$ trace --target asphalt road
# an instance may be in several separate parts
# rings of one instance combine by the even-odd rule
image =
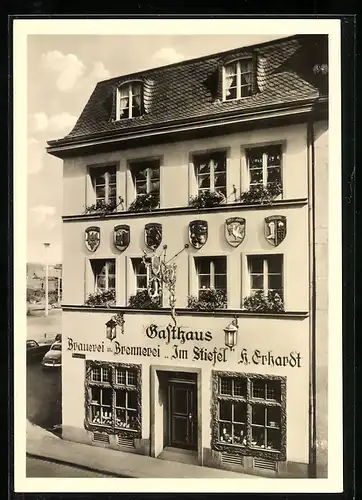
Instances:
[[[26,477],[33,477],[42,478],[46,477],[50,478],[54,477],[71,478],[106,478],[115,477],[117,476],[106,475],[92,471],[71,466],[32,457],[27,457],[26,462]]]
[[[34,424],[47,429],[51,429],[55,426],[61,424],[61,368],[57,368],[43,369],[40,361],[27,365],[27,396],[26,407],[27,419]]]

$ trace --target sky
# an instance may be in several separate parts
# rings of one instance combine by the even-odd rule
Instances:
[[[28,262],[43,262],[45,257],[44,242],[50,243],[47,257],[48,263],[62,263],[62,161],[47,154],[45,150],[47,141],[63,137],[69,133],[83,109],[98,81],[126,74],[239,47],[260,43],[273,39],[280,38],[281,35],[179,35],[175,36],[163,35],[28,35],[27,111],[28,115],[27,134],[27,165],[28,241],[27,256]]]

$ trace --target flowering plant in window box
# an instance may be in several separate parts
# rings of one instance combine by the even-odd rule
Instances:
[[[225,196],[219,191],[212,191],[206,190],[201,192],[197,195],[191,196],[189,200],[189,206],[193,208],[207,208],[219,205],[225,200]]]
[[[113,213],[120,204],[123,204],[124,201],[122,197],[119,197],[119,201],[114,200],[110,202],[106,202],[103,200],[98,201],[97,203],[85,206],[85,209],[84,214],[98,214],[102,216],[108,214]]]
[[[145,194],[138,194],[136,198],[130,205],[128,211],[132,212],[151,211],[159,207],[160,200],[159,193],[151,193],[153,192]]]
[[[160,308],[161,304],[161,298],[151,298],[147,290],[139,290],[133,295],[129,296],[129,307],[136,309],[156,309]]]
[[[271,204],[276,198],[282,194],[282,186],[280,183],[276,183],[265,186],[261,184],[252,185],[249,190],[245,191],[240,194],[239,201],[243,203],[250,203]]]
[[[85,305],[88,305],[92,307],[101,306],[105,306],[109,307],[110,306],[115,305],[115,298],[116,300],[115,290],[107,290],[103,291],[98,291],[92,294],[89,294],[85,302]]]
[[[209,289],[204,289],[199,291],[199,297],[192,296],[188,296],[188,308],[200,311],[211,311],[215,309],[226,308],[227,304],[227,295],[225,290]]]
[[[244,298],[243,305],[243,309],[254,312],[284,312],[284,303],[282,299],[278,293],[274,291],[270,291],[266,294],[261,290],[255,292],[251,295]]]

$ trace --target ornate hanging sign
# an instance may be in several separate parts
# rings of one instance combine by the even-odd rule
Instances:
[[[118,250],[123,251],[127,248],[130,242],[130,226],[128,225],[118,225],[114,227],[114,232],[113,237],[114,245]]]
[[[90,252],[94,252],[98,249],[100,242],[100,228],[96,226],[91,226],[93,227],[88,227],[85,231],[85,243],[86,247]]]
[[[162,240],[162,225],[158,223],[149,223],[145,225],[145,243],[147,247],[153,250],[156,250],[159,246]]]
[[[207,221],[199,220],[195,220],[189,223],[189,240],[191,244],[194,248],[199,249],[206,243],[208,236],[208,225]]]
[[[244,218],[236,217],[232,217],[225,220],[225,237],[227,241],[231,246],[236,247],[241,244],[245,237],[246,225],[246,221]]]
[[[265,217],[265,236],[267,240],[270,244],[274,246],[278,246],[285,238],[287,229],[286,224],[286,217],[284,216],[277,215],[275,216]]]

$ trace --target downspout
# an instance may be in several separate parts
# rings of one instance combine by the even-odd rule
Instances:
[[[308,163],[308,222],[309,244],[309,471],[308,476],[311,478],[317,478],[316,457],[316,269],[315,246],[315,166],[314,121],[311,114],[307,124]]]

